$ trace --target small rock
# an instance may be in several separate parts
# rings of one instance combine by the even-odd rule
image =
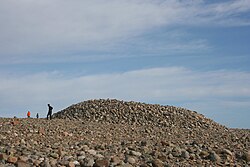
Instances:
[[[223,149],[222,152],[222,153],[232,156],[232,152],[231,151],[227,149]]]
[[[210,160],[216,162],[222,161],[221,160],[221,159],[219,155],[218,155],[213,151],[212,151],[209,156]]]
[[[73,161],[74,165],[79,166],[80,164],[81,163],[77,161]]]
[[[6,149],[7,156],[8,155],[14,155],[17,151],[13,148],[10,148]]]
[[[48,162],[50,161],[45,160],[39,165],[42,167],[51,167],[50,163]]]
[[[81,155],[82,156],[78,156],[77,159],[80,160],[84,160],[85,158],[85,156]]]
[[[51,159],[50,161],[50,165],[53,167],[57,166],[57,160],[55,159]]]
[[[76,154],[79,156],[85,156],[85,152],[83,151],[81,151]]]
[[[30,152],[26,150],[22,150],[22,155],[25,156],[29,156],[31,153]]]
[[[141,141],[141,146],[146,146],[147,144],[147,142],[145,141]]]
[[[58,149],[58,153],[59,157],[61,157],[65,155],[65,153],[62,148],[63,147],[59,147]]]
[[[94,156],[95,154],[96,156],[96,151],[92,149],[87,151],[89,154]]]
[[[94,167],[108,167],[109,166],[109,162],[110,161],[106,160],[102,159],[104,160],[96,160],[95,164],[94,162]]]
[[[8,158],[8,156],[6,154],[2,153],[0,155],[0,160],[5,160],[5,162]]]
[[[89,149],[88,145],[83,145],[82,148],[84,151],[90,150]]]
[[[36,160],[32,163],[36,166],[40,166],[40,165],[42,161],[38,160]]]
[[[50,156],[56,159],[60,157],[59,156],[57,153],[51,153]]]
[[[204,159],[205,158],[209,156],[209,153],[206,151],[201,151],[199,155],[200,157]]]
[[[188,159],[190,157],[189,152],[185,151],[187,150],[182,150],[181,155],[182,158]]]
[[[40,127],[38,131],[39,134],[41,135],[45,135],[45,129],[42,127]]]
[[[111,161],[113,165],[117,165],[121,163],[121,161],[119,157],[115,156],[116,157],[112,157],[111,160]]]
[[[21,160],[19,160],[16,162],[16,166],[19,167],[30,167],[31,165]]]
[[[174,149],[172,151],[172,155],[176,157],[182,156],[181,155],[182,153],[181,152],[182,150],[178,147],[174,147]]]
[[[64,156],[63,159],[67,161],[71,161],[75,158],[72,156]]]
[[[101,154],[97,154],[94,156],[98,159],[101,159],[105,157]]]
[[[70,161],[72,162],[69,162],[67,166],[70,167],[75,167],[75,166],[74,162]]]
[[[11,156],[9,158],[8,156],[7,162],[9,163],[13,163],[13,164],[17,162],[17,157]]]
[[[126,158],[126,162],[127,162],[131,164],[135,164],[136,162],[136,160],[132,157],[128,157]]]
[[[145,163],[144,163],[139,166],[141,167],[148,167],[150,166]]]
[[[161,155],[157,157],[159,158],[158,159],[162,161],[167,161],[167,156],[165,155]]]
[[[140,152],[132,151],[129,153],[134,156],[140,157],[142,154]]]
[[[193,160],[195,159],[196,155],[193,153],[190,154],[190,159]]]
[[[120,166],[125,167],[132,167],[134,166],[128,163],[126,163]]]
[[[67,132],[63,132],[63,134],[65,137],[69,135],[69,133]]]
[[[153,167],[164,167],[164,165],[162,161],[158,159],[156,159],[151,162]]]
[[[27,162],[29,158],[25,156],[20,156],[19,155],[18,160],[25,162]]]
[[[93,158],[86,158],[85,157],[83,166],[88,167],[92,167],[94,163],[95,163]]]
[[[63,166],[68,166],[68,165],[70,161],[66,160],[62,160],[58,161],[59,164]]]
[[[21,123],[17,120],[15,120],[10,123],[15,126]]]
[[[175,157],[171,154],[169,154],[168,157],[169,159],[173,159]]]
[[[249,151],[244,153],[243,155],[243,159],[247,161],[248,162],[250,162],[250,149]]]

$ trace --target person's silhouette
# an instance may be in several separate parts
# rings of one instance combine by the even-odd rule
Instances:
[[[52,119],[52,112],[53,108],[54,107],[50,106],[50,104],[48,104],[48,109],[49,107],[47,117],[48,120],[50,116],[50,119]]]

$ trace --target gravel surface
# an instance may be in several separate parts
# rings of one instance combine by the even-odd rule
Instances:
[[[126,102],[113,99],[90,100],[73,105],[61,111],[54,114],[52,120],[29,118],[0,118],[0,167],[5,166],[20,166],[18,167],[39,166],[45,167],[62,166],[70,167],[79,166],[94,166],[98,167],[107,166],[153,166],[151,167],[171,166],[250,166],[250,150],[249,146],[250,136],[250,130],[244,129],[231,129],[221,125],[211,120],[196,112],[181,108],[133,102]]]

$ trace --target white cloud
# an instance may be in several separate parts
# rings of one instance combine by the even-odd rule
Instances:
[[[61,56],[65,59],[75,53],[81,52],[110,50],[114,49],[114,44],[133,38],[157,27],[179,25],[196,25],[200,26],[213,24],[236,25],[249,24],[249,20],[241,19],[240,15],[250,11],[250,4],[248,0],[243,0],[224,2],[212,4],[206,4],[201,0],[187,2],[183,1],[141,0],[129,1],[131,0],[120,1],[114,0],[104,1],[92,0],[82,1],[78,0],[74,1],[58,0],[40,0],[36,1],[24,0],[9,0],[7,1],[1,1],[0,10],[1,14],[0,19],[1,24],[0,29],[0,54],[2,59],[2,63],[21,62],[32,60],[43,61],[52,57],[58,60]],[[178,47],[177,43],[174,47]]]
[[[55,106],[56,110],[61,109],[70,105],[84,100],[96,98],[115,98],[127,100],[143,101],[143,102],[168,104],[172,105],[176,104],[185,107],[190,108],[209,115],[213,113],[221,112],[230,106],[230,110],[241,111],[245,111],[249,109],[250,99],[250,72],[224,71],[218,71],[200,72],[180,67],[171,67],[167,68],[159,68],[145,69],[133,71],[129,71],[124,73],[118,73],[83,76],[72,78],[67,78],[57,73],[45,73],[28,76],[18,77],[12,77],[0,76],[0,98],[1,114],[6,115],[9,110],[9,105],[14,113],[21,108],[27,107],[34,111],[40,112],[44,106],[46,114],[46,104],[50,102]]]

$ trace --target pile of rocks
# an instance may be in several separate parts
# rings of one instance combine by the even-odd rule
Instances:
[[[188,110],[183,108],[171,106],[167,106],[148,104],[136,102],[130,101],[132,102],[121,101],[114,99],[102,99],[98,100],[91,100],[82,102],[71,106],[61,111],[54,114],[53,117],[58,118],[74,120],[91,121],[97,122],[120,123],[124,123],[142,125],[151,125],[160,127],[179,128],[184,128],[192,130],[197,129],[211,129],[215,130],[220,129],[226,129],[226,127],[220,125],[211,120],[206,118],[202,115],[196,112]]]
[[[235,166],[237,167],[250,165],[250,152],[249,150],[250,134],[249,130],[230,129],[220,125],[209,119],[195,112],[180,108],[169,106],[151,105],[142,103],[130,102],[126,102],[107,99],[109,100],[91,100],[73,105],[64,110],[53,115],[54,119],[50,120],[42,119],[22,119],[0,118],[0,167],[5,166],[17,166],[21,167],[36,166],[48,167],[61,166],[71,167],[78,166],[95,167],[112,166],[124,166],[128,167],[135,166],[155,167],[172,166]]]

